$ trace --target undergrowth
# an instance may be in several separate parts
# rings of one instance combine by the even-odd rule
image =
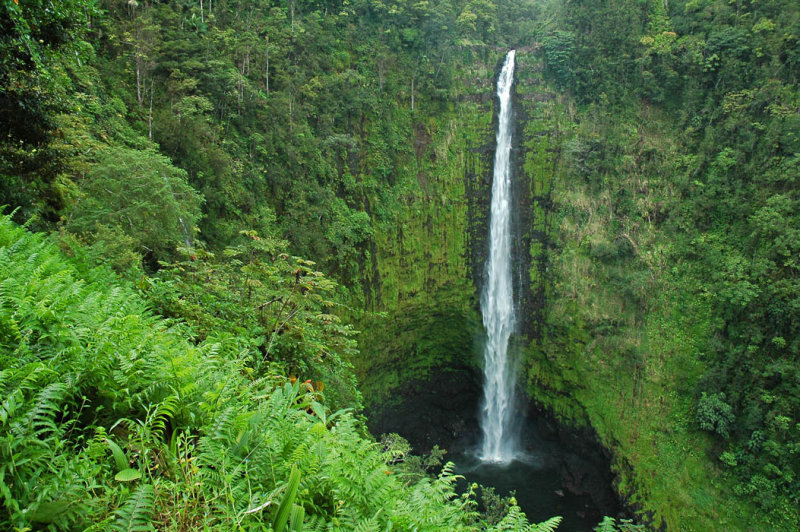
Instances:
[[[217,337],[210,329],[197,344],[189,325],[154,315],[134,287],[119,280],[110,270],[91,267],[61,252],[55,239],[31,233],[4,217],[0,221],[0,490],[3,501],[0,526],[4,530],[384,530],[479,530],[487,525],[477,510],[473,489],[457,495],[451,464],[435,477],[420,476],[405,467],[402,457],[383,451],[349,409],[330,412],[319,389],[309,382],[253,369],[251,354],[242,352],[229,333]],[[533,526],[513,504],[491,530],[553,530],[560,519]]]

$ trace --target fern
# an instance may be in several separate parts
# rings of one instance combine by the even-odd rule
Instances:
[[[377,515],[370,518],[364,519],[359,522],[352,527],[353,532],[382,532],[382,528],[380,524]]]
[[[152,485],[147,484],[143,484],[128,498],[123,506],[116,511],[116,520],[112,523],[111,528],[114,532],[150,532],[155,530],[152,523],[152,518],[154,511],[154,490]]]
[[[24,428],[29,431],[37,437],[42,438],[48,433],[56,433],[59,429],[56,425],[56,418],[60,411],[61,406],[68,394],[68,390],[66,386],[58,381],[50,384],[38,393],[28,414],[23,422]]]
[[[532,525],[530,529],[531,532],[551,532],[555,531],[560,524],[562,520],[561,516],[556,516],[538,524]]]
[[[604,516],[602,522],[597,525],[594,530],[597,532],[618,532],[615,524],[615,519],[608,516]]]
[[[593,529],[597,532],[635,532],[644,530],[643,525],[634,525],[630,519],[621,519],[618,524],[614,518],[607,516],[605,516],[602,521]]]
[[[146,419],[145,423],[149,432],[151,433],[153,438],[162,439],[165,437],[168,423],[174,418],[179,405],[179,401],[177,397],[173,395],[166,398],[153,409],[149,413]]]
[[[473,492],[460,496],[455,491],[456,476],[448,464],[436,479],[401,476],[377,444],[366,436],[364,424],[345,408],[331,415],[321,395],[310,387],[287,382],[285,367],[263,363],[260,374],[252,369],[251,346],[233,334],[207,335],[205,341],[196,346],[187,326],[153,316],[133,289],[103,271],[65,260],[53,244],[0,218],[0,371],[0,496],[7,511],[0,515],[0,529],[29,528],[153,531],[156,506],[158,527],[170,530],[259,530],[272,525],[276,532],[291,530],[474,530],[478,523]],[[327,358],[330,375],[347,380],[352,375],[336,353]],[[531,527],[518,509],[507,517],[508,530],[551,530]],[[308,338],[314,350],[324,347],[324,333],[318,328]],[[282,339],[276,345],[285,356],[293,356],[291,343]],[[314,314],[307,314],[302,327],[314,328]]]

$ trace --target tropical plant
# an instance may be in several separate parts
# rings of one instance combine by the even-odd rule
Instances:
[[[0,416],[0,491],[7,511],[0,516],[0,527],[22,529],[40,526],[55,529],[121,530],[250,529],[274,530],[375,529],[475,530],[481,525],[472,491],[458,495],[451,463],[435,477],[407,477],[391,452],[384,454],[349,410],[330,412],[313,385],[262,369],[256,375],[252,370],[253,359],[231,335],[208,332],[200,344],[193,343],[189,326],[153,315],[135,289],[106,269],[89,267],[78,259],[65,259],[52,239],[30,233],[3,217],[0,221]],[[514,505],[498,525],[500,530],[535,530]]]

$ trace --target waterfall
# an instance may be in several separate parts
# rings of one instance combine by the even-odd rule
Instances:
[[[483,437],[480,459],[489,462],[509,462],[515,457],[517,450],[516,434],[512,417],[515,399],[516,368],[509,356],[509,340],[515,326],[515,316],[511,261],[511,180],[510,157],[512,137],[511,108],[511,92],[515,62],[515,50],[507,54],[497,85],[497,94],[500,105],[492,190],[489,243],[489,255],[486,266],[486,281],[481,297],[481,310],[487,335],[484,351],[484,394],[481,421]]]
[[[184,243],[188,249],[194,248],[190,228],[188,228],[182,217],[183,216],[178,215],[178,220],[182,230],[184,239]],[[170,183],[166,173],[162,173],[162,176],[168,189],[170,193],[175,200],[175,194]]]
[[[179,216],[178,219],[183,233],[185,246],[190,249],[194,247],[193,242],[191,237],[191,233],[189,229],[181,216]]]

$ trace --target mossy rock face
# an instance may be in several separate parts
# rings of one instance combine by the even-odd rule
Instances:
[[[359,325],[362,332],[359,343],[361,354],[355,365],[374,433],[392,429],[404,411],[414,415],[437,410],[429,416],[444,416],[440,424],[427,419],[428,433],[415,437],[409,421],[400,432],[426,447],[452,440],[454,430],[442,429],[441,442],[430,431],[449,424],[450,417],[477,428],[478,402],[481,394],[480,361],[482,330],[477,301],[485,271],[498,102],[492,85],[483,88],[487,98],[458,100],[451,112],[419,119],[413,130],[415,166],[397,180],[404,193],[391,219],[385,219],[376,233],[368,260],[363,263],[365,305],[383,316],[364,319]],[[548,137],[553,123],[535,113],[550,100],[537,95],[540,61],[532,54],[519,54],[518,81],[515,88],[514,177],[515,216],[513,222],[513,258],[521,333],[526,337],[538,336],[545,296],[543,279],[546,263],[549,193],[555,162],[554,152],[549,150]],[[474,69],[498,73],[505,54],[500,50]],[[458,403],[456,414],[448,403]]]
[[[479,362],[476,354],[483,335],[479,316],[468,299],[456,297],[458,293],[441,292],[439,301],[429,304],[407,304],[394,312],[370,319],[364,328],[371,332],[361,337],[362,356],[355,365],[365,400],[370,428],[374,434],[397,432],[408,438],[419,452],[425,452],[434,444],[445,445],[463,436],[466,429],[475,427],[481,386]]]
[[[461,426],[476,426],[477,405],[480,395],[479,345],[482,334],[476,291],[482,277],[486,253],[494,141],[491,73],[499,52],[476,62],[464,72],[465,83],[459,90],[464,97],[457,98],[450,109],[426,115],[424,110],[415,115],[412,129],[413,160],[396,179],[397,202],[392,211],[381,217],[362,269],[364,307],[374,312],[358,322],[360,357],[354,361],[373,433],[401,432],[422,450],[452,439]],[[420,420],[418,432],[414,422],[423,413],[432,419]],[[486,98],[471,98],[476,91],[485,92]],[[398,422],[407,412],[410,417],[401,427]],[[475,79],[486,81],[485,86],[474,86]]]

